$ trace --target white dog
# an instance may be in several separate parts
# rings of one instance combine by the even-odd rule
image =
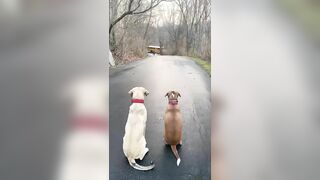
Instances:
[[[108,108],[107,104],[108,100],[107,93],[107,86],[104,79],[86,78],[76,82],[69,86],[66,94],[72,102],[70,115],[71,115],[70,121],[71,127],[61,146],[62,154],[58,169],[57,180],[104,180],[108,178],[108,123],[107,119],[108,115],[107,112]]]
[[[144,104],[144,96],[147,96],[149,93],[145,88],[141,87],[135,87],[128,92],[132,98],[132,104],[129,111],[127,122],[125,128],[125,134],[123,138],[123,149],[124,153],[128,160],[130,165],[134,168],[138,170],[149,170],[153,169],[155,165],[153,164],[149,166],[142,166],[136,163],[134,159],[143,159],[145,155],[149,150],[146,146],[145,132],[146,128],[147,116],[147,111]]]

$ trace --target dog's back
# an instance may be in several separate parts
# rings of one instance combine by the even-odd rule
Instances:
[[[175,108],[173,109],[167,109],[165,113],[165,139],[167,143],[171,145],[175,145],[179,144],[180,140],[181,140],[182,126],[180,109]]]
[[[145,88],[141,87],[135,87],[128,92],[131,96],[131,100],[132,104],[130,107],[128,117],[125,128],[125,134],[123,138],[123,151],[128,160],[129,164],[134,168],[138,170],[144,170],[144,171],[153,169],[155,165],[154,164],[147,166],[142,166],[136,163],[134,159],[143,159],[145,155],[149,150],[146,146],[145,132],[146,128],[147,116],[147,111],[144,105],[144,96],[147,96],[149,93]]]
[[[131,157],[137,159],[141,150],[142,146],[144,148],[146,144],[147,143],[143,140],[144,138],[144,133],[146,124],[147,116],[147,112],[145,106],[142,104],[132,104],[130,107],[127,122],[125,128],[125,134],[123,138],[123,150],[125,154],[127,157]],[[143,141],[145,142],[140,142]]]
[[[178,97],[181,97],[180,93],[176,91],[170,91],[166,93],[165,97],[168,97],[168,104],[164,117],[164,123],[165,127],[164,136],[165,143],[170,145],[171,149],[177,160],[177,165],[178,167],[181,161],[176,145],[180,144],[182,145],[182,120],[181,115],[180,108],[178,104]]]

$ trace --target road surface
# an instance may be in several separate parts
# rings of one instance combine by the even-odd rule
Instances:
[[[209,75],[205,72],[193,61],[183,57],[175,56],[156,56],[124,66],[110,69],[110,92],[109,96],[110,100],[109,109],[110,115],[109,123],[110,121],[110,180],[137,179],[143,180],[184,179],[199,179],[206,180],[210,179],[210,124],[211,118],[210,79]],[[148,117],[146,134],[147,146],[150,150],[143,161],[138,163],[146,165],[152,160],[156,166],[152,171],[146,172],[137,171],[130,167],[122,151],[122,139],[124,134],[124,130],[130,104],[130,97],[127,91],[136,86],[142,86],[149,90],[150,94],[145,98],[145,103],[148,113]],[[181,94],[180,103],[183,119],[183,145],[178,150],[181,157],[182,161],[179,167],[176,166],[176,161],[170,147],[164,145],[163,140],[163,116],[167,104],[167,100],[164,96],[168,90],[178,90]]]

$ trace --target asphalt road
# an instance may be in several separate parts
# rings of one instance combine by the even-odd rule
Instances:
[[[109,144],[110,149],[109,153],[110,161],[110,180],[136,179],[157,180],[170,179],[174,180],[185,179],[198,179],[206,180],[210,179],[210,138],[211,110],[210,79],[209,75],[205,72],[194,62],[185,57],[173,56],[155,56],[127,65],[109,69],[110,91],[109,98],[110,127],[109,131],[110,139]],[[155,163],[155,167],[152,171],[144,172],[134,170],[128,163],[122,151],[122,139],[124,135],[124,130],[130,104],[130,97],[127,91],[136,86],[142,86],[149,90],[150,94],[145,98],[145,104],[148,112],[148,116],[146,134],[147,146],[150,150],[143,161],[137,161],[141,164],[148,165],[151,160]],[[183,119],[183,145],[178,150],[182,160],[181,164],[177,168],[175,158],[169,146],[165,146],[163,142],[163,116],[167,104],[167,100],[164,96],[168,90],[176,90],[180,92],[182,96],[179,101],[181,108]]]

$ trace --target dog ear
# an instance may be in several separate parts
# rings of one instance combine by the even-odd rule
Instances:
[[[169,98],[169,93],[168,91],[165,95],[166,98],[168,96]]]
[[[181,95],[178,91],[177,94],[180,98],[181,96]]]
[[[149,91],[145,89],[144,93],[146,97],[148,94],[149,96]]]
[[[134,90],[134,88],[132,89],[127,93],[131,95],[131,97],[132,97]]]

